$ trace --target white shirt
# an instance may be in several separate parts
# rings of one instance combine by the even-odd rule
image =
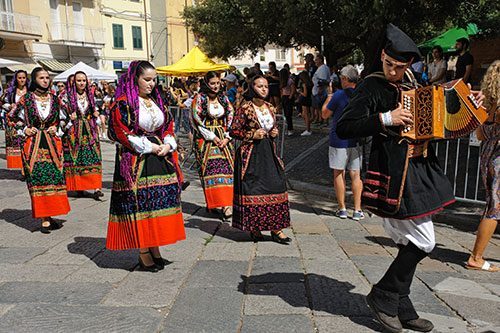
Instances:
[[[255,108],[257,117],[260,125],[266,132],[269,132],[274,126],[274,121],[273,117],[271,113],[267,107],[266,106],[263,110],[261,109]]]
[[[212,103],[208,102],[208,111],[209,115],[213,118],[220,118],[224,116],[225,112],[224,107],[220,104],[218,100],[215,101],[217,102]],[[205,127],[200,126],[199,129],[200,132],[206,141],[213,141],[217,135]],[[228,133],[224,133],[226,138],[230,138]]]
[[[436,77],[439,73],[440,71],[444,70],[446,74],[447,66],[446,60],[442,59],[438,62],[433,61],[429,64],[428,69],[429,76],[429,80],[431,80]],[[446,79],[446,75],[444,75],[440,80],[436,81],[432,83],[438,84],[445,83]]]
[[[138,123],[141,128],[148,132],[154,132],[162,126],[165,120],[164,114],[152,99],[151,101],[151,107],[147,107],[145,101],[142,97],[139,97],[139,116]],[[147,154],[152,152],[153,143],[145,136],[128,135],[128,139],[136,152],[140,154]],[[171,147],[171,152],[178,148],[174,137],[168,134],[164,139],[164,144],[169,144]]]
[[[77,102],[78,108],[81,114],[84,115],[84,114],[87,109],[89,104],[88,99],[87,97],[83,99],[81,99],[77,97]]]
[[[318,95],[320,91],[320,87],[319,86],[321,81],[324,84],[329,82],[330,80],[330,71],[327,65],[323,63],[316,71],[313,76],[312,80],[314,85],[312,90],[312,94],[314,95]],[[325,86],[324,89],[326,89]]]

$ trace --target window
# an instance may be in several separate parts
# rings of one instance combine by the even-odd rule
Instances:
[[[132,26],[132,30],[133,46],[134,49],[142,50],[143,49],[142,38],[142,30],[140,26]]]
[[[286,51],[283,49],[277,49],[275,50],[276,52],[276,61],[285,61],[286,59]]]
[[[124,48],[123,30],[123,26],[119,24],[114,24],[112,25],[113,35],[113,47],[116,48]]]
[[[13,12],[12,1],[10,0],[0,0],[0,27],[6,30],[15,31],[14,16]]]

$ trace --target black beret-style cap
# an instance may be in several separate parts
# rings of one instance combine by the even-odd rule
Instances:
[[[397,27],[391,23],[387,24],[386,37],[386,43],[384,48],[384,52],[389,56],[393,58],[398,61],[405,62],[410,62],[413,58],[413,62],[419,61],[421,57],[421,54],[417,46],[411,38],[401,30]]]

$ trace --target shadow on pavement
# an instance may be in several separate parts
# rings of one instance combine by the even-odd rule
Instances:
[[[453,263],[462,266],[469,256],[469,253],[449,249],[438,243],[434,249],[429,256],[431,259],[438,260],[444,262]],[[389,237],[384,237],[366,236],[365,239],[383,246],[390,247],[397,247],[395,243]]]
[[[433,217],[433,222],[437,225],[450,227],[464,232],[475,233],[479,225],[481,219],[481,215],[475,215],[471,216],[471,214],[455,212],[446,211],[446,213],[440,214]],[[497,226],[494,237],[500,240],[500,225]]]
[[[0,220],[4,220],[8,223],[15,225],[18,227],[25,229],[31,232],[39,231],[41,223],[40,219],[32,218],[32,211],[30,210],[5,209],[0,212]],[[54,221],[60,224],[64,224],[65,220],[53,218]]]
[[[70,253],[84,255],[94,262],[98,267],[102,268],[121,269],[131,271],[137,266],[139,252],[137,249],[116,251],[112,251],[105,248],[106,244],[106,238],[88,237],[75,237],[73,243],[68,244],[67,248]]]
[[[0,179],[9,180],[14,180],[23,181],[22,179],[22,175],[21,170],[7,169],[0,169]]]
[[[304,307],[316,312],[315,315],[322,315],[317,312],[325,312],[329,314],[346,317],[356,324],[366,327],[374,331],[381,332],[381,326],[376,322],[372,318],[371,312],[366,304],[365,295],[359,294],[352,291],[356,286],[348,282],[340,281],[326,276],[315,274],[289,273],[267,273],[259,275],[253,275],[249,277],[241,276],[242,281],[239,283],[238,290],[246,295],[274,295],[279,297],[293,307]],[[298,296],[296,292],[290,289],[288,285],[281,283],[302,283],[305,282],[306,292],[309,294],[307,298]]]
[[[250,242],[251,240],[249,233],[231,227],[230,223],[211,220],[208,221],[194,218],[190,218],[185,225],[186,228],[198,229],[206,233],[210,236],[216,236],[228,239],[237,242]],[[264,241],[271,240],[271,237],[266,238],[266,235]]]

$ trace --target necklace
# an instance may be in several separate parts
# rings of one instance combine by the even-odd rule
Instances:
[[[153,130],[155,130],[160,126],[156,111],[155,110],[153,106],[153,102],[149,99],[145,99],[139,96],[140,102],[144,108],[149,114],[151,118],[152,126]]]
[[[262,106],[258,106],[254,104],[254,105],[261,114],[265,116],[265,115],[269,114],[269,110],[264,103]]]

